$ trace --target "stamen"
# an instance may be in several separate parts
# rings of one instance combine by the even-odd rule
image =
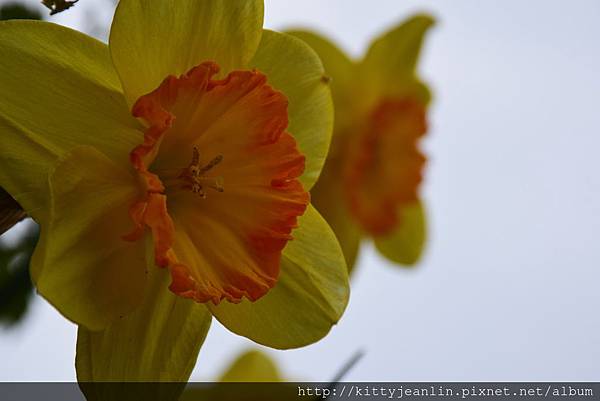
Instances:
[[[200,154],[197,146],[194,146],[192,154],[192,160],[189,166],[185,168],[178,178],[187,182],[182,188],[197,194],[204,199],[206,198],[206,194],[203,188],[207,187],[219,192],[224,192],[223,177],[209,177],[203,176],[209,171],[222,162],[224,156],[220,155],[215,157],[207,164],[201,167],[200,164]]]
[[[202,178],[200,179],[206,183],[204,185],[218,192],[224,192],[224,187],[223,178],[221,177],[211,178],[205,177],[207,178]]]
[[[195,165],[195,166],[199,165],[199,161],[200,157],[198,148],[199,147],[195,146],[193,148],[193,153],[192,158],[191,165]]]
[[[199,171],[199,175],[202,175],[210,170],[217,165],[223,160],[223,156],[222,155],[218,155],[213,159]]]

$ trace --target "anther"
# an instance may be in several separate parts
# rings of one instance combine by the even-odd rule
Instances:
[[[221,163],[223,159],[223,155],[219,155],[214,158],[206,165],[200,169],[199,173],[197,174],[202,175],[210,170],[220,163]]]
[[[203,188],[207,187],[220,192],[224,192],[223,177],[209,177],[203,176],[209,171],[222,162],[223,156],[219,155],[214,158],[207,164],[201,167],[200,164],[200,154],[197,146],[194,146],[192,156],[192,160],[190,164],[181,174],[179,178],[184,179],[187,183],[182,187],[198,195],[202,198],[206,198],[206,194]]]

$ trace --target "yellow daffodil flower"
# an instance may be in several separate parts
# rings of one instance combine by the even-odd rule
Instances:
[[[29,21],[0,21],[0,184],[41,226],[40,241],[32,258],[31,273],[38,291],[66,317],[79,325],[76,363],[79,381],[187,380],[213,315],[232,331],[273,348],[289,348],[307,345],[323,337],[339,319],[348,301],[347,273],[343,255],[332,230],[309,203],[309,192],[319,175],[328,150],[334,115],[322,64],[315,52],[295,37],[262,29],[264,4],[258,0],[121,0],[114,16],[108,46],[76,31],[49,23]]]
[[[426,159],[419,147],[419,139],[427,132],[426,111],[430,98],[429,89],[415,76],[415,69],[424,35],[433,22],[431,17],[420,15],[412,18],[375,40],[362,60],[354,62],[326,39],[308,31],[293,31],[289,33],[302,39],[316,51],[323,61],[326,73],[331,79],[335,108],[335,124],[332,147],[321,177],[311,192],[313,202],[333,228],[343,248],[348,266],[351,270],[356,260],[361,238],[366,235],[372,237],[378,250],[391,261],[407,265],[415,264],[422,251],[425,239],[425,216],[418,192]]]

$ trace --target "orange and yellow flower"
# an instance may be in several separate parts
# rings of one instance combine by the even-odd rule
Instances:
[[[426,158],[420,148],[420,140],[427,131],[426,111],[430,98],[429,90],[416,76],[415,69],[424,35],[433,22],[429,16],[420,15],[412,18],[375,40],[362,60],[354,62],[327,40],[311,32],[295,31],[289,32],[310,44],[323,60],[326,72],[330,76],[335,107],[335,125],[332,146],[322,176],[311,192],[314,204],[333,228],[341,244],[350,270],[355,263],[362,236],[372,237],[379,252],[389,259],[400,264],[412,265],[420,258],[425,239],[425,218],[419,194]]]
[[[64,316],[80,325],[77,349],[78,378],[83,381],[114,380],[187,380],[213,315],[234,332],[271,347],[286,348],[302,346],[321,339],[342,314],[348,299],[347,274],[343,254],[333,232],[311,205],[309,191],[319,175],[329,147],[333,109],[319,56],[301,41],[291,36],[262,29],[263,1],[196,0],[177,1],[121,0],[114,17],[108,46],[78,32],[45,22],[0,22],[0,87],[0,183],[41,226],[40,241],[33,256],[31,270],[36,287]]]

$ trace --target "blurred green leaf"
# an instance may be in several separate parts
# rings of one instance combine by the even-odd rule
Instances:
[[[19,19],[31,19],[38,20],[42,19],[41,13],[37,10],[28,8],[28,7],[22,4],[17,2],[13,2],[0,6],[0,20]]]
[[[0,243],[0,324],[8,326],[11,326],[20,321],[27,311],[30,300],[33,293],[33,287],[29,273],[29,264],[33,250],[38,240],[38,227],[34,222],[30,222],[25,234],[12,243],[8,243],[5,238]]]

